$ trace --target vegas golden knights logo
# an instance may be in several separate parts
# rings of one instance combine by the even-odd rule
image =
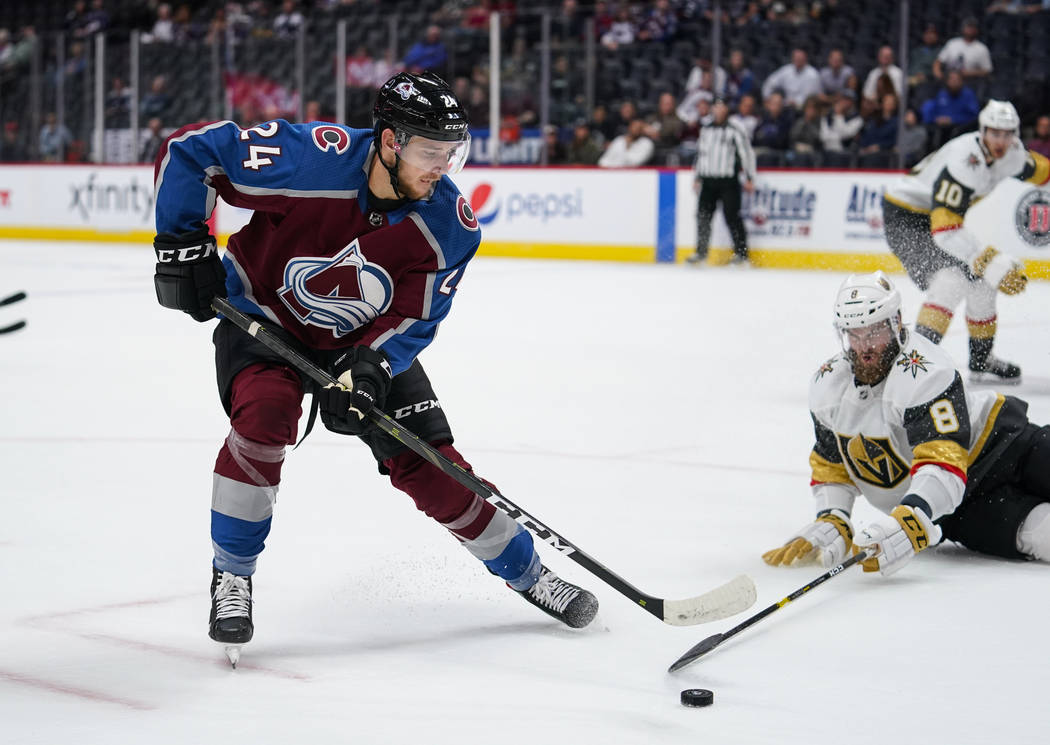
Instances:
[[[863,481],[885,489],[892,489],[909,475],[909,468],[895,452],[889,438],[870,438],[860,434],[853,436],[837,435],[840,451],[855,476]]]

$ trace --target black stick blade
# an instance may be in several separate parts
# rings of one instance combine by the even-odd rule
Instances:
[[[26,293],[23,291],[19,291],[7,297],[0,299],[0,306],[5,306],[22,300],[26,298]]]
[[[681,669],[720,645],[725,638],[725,633],[719,633],[706,638],[697,644],[685,653],[668,668],[668,672],[674,672]]]
[[[5,334],[17,331],[25,327],[27,321],[21,320],[13,324],[6,326],[0,328],[0,334]]]

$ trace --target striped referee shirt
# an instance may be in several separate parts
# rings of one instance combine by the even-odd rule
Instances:
[[[742,170],[748,180],[755,180],[755,155],[746,133],[737,124],[727,121],[721,124],[713,123],[701,127],[698,139],[698,151],[693,173],[696,179],[734,177]]]

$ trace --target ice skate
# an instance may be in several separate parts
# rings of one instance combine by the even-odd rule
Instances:
[[[228,572],[221,572],[213,567],[213,576],[211,586],[212,604],[209,623],[209,637],[224,646],[224,651],[234,669],[239,661],[241,646],[252,639],[254,628],[252,618],[252,577],[239,576]]]
[[[706,265],[707,261],[707,254],[701,254],[697,252],[690,255],[685,259],[685,263],[689,265],[698,266]]]
[[[969,368],[971,372],[970,382],[980,384],[1016,385],[1021,383],[1021,370],[1018,365],[1002,360],[990,354],[981,362],[977,361],[971,357]]]
[[[540,578],[534,586],[520,593],[526,601],[542,610],[546,613],[573,628],[581,628],[587,626],[594,618],[598,609],[598,601],[593,594],[560,578],[546,567],[542,567]]]

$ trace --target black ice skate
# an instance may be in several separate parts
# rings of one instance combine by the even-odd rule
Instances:
[[[546,567],[542,567],[540,578],[533,587],[520,593],[526,601],[542,610],[546,613],[573,628],[582,628],[592,621],[598,611],[598,601],[593,594],[560,578]]]
[[[1021,369],[1017,365],[1000,359],[990,354],[981,362],[971,358],[969,366],[971,372],[970,379],[972,383],[992,383],[1002,385],[1015,385],[1021,383]]]
[[[685,260],[686,264],[697,265],[706,265],[707,261],[707,253],[702,254],[697,252],[688,256]]]
[[[225,652],[234,669],[239,659],[240,647],[252,639],[254,628],[252,618],[252,577],[240,576],[227,572],[221,572],[213,567],[213,576],[211,586],[212,605],[209,622],[209,637],[225,646]]]

